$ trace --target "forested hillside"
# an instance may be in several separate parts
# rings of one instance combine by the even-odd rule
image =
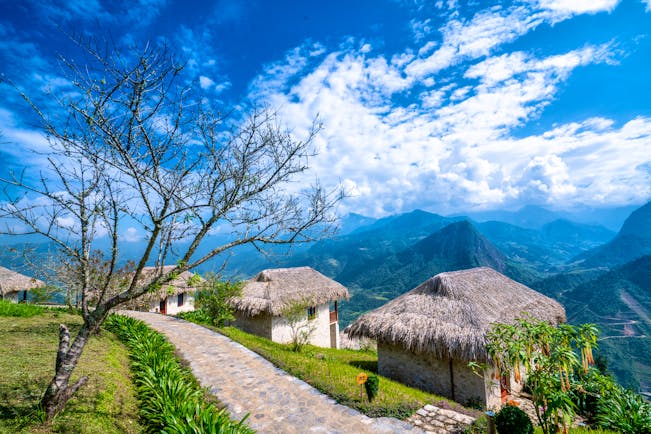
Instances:
[[[523,221],[528,228],[501,221],[477,221],[461,216],[449,217],[418,210],[377,220],[354,214],[342,219],[340,235],[311,244],[296,246],[291,250],[271,249],[266,257],[252,247],[234,249],[229,255],[204,265],[198,272],[218,271],[225,262],[223,277],[231,279],[245,279],[265,268],[296,266],[310,266],[350,288],[351,300],[340,304],[340,319],[342,327],[363,313],[377,307],[411,289],[437,273],[481,266],[491,267],[545,294],[555,298],[565,305],[570,323],[595,322],[602,328],[601,352],[607,357],[612,370],[623,384],[651,391],[651,363],[647,361],[651,348],[651,203],[633,211],[617,234],[602,226],[571,221],[549,212],[534,216],[538,209],[532,207],[511,215],[511,221]],[[0,265],[29,269],[19,253],[24,246],[12,245],[0,252]],[[30,254],[35,264],[53,253],[51,246],[36,244]],[[220,235],[214,234],[215,241],[219,241]],[[129,259],[128,250],[123,257]]]

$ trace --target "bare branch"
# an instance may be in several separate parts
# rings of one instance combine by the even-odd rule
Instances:
[[[113,308],[158,289],[184,271],[206,263],[240,245],[290,244],[312,240],[326,232],[332,220],[332,211],[342,196],[337,190],[327,191],[320,186],[298,188],[298,183],[316,152],[312,142],[322,127],[317,118],[301,139],[284,127],[277,113],[264,107],[252,109],[250,113],[231,112],[224,118],[182,74],[182,69],[165,47],[147,45],[139,52],[121,52],[107,48],[101,51],[91,40],[74,39],[85,52],[90,63],[80,66],[73,60],[61,58],[61,65],[69,71],[69,79],[78,92],[51,96],[60,110],[47,111],[10,83],[38,118],[51,147],[47,153],[48,166],[33,180],[23,174],[0,180],[6,200],[0,203],[0,218],[8,228],[18,224],[18,234],[38,234],[54,243],[60,249],[57,268],[58,280],[80,299],[85,325],[57,363],[55,376],[42,401],[50,418],[82,383],[68,385],[71,373],[90,333],[95,332]],[[142,235],[143,247],[136,258],[125,258],[122,232],[133,225]],[[222,224],[232,229],[232,240],[202,251],[209,235]],[[160,270],[153,278],[143,278],[143,269],[154,262]],[[59,349],[67,349],[70,338],[61,337]],[[172,269],[162,267],[174,258],[181,258]]]

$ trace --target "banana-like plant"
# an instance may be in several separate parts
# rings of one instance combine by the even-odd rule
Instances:
[[[530,317],[525,317],[512,324],[494,324],[487,336],[487,349],[497,376],[513,373],[516,382],[522,382],[525,376],[532,393],[537,419],[544,433],[567,432],[569,426],[576,413],[576,406],[572,400],[572,391],[574,387],[572,380],[574,372],[579,368],[593,364],[592,349],[596,346],[597,332],[596,326],[587,324],[579,327],[564,324],[554,327],[545,321],[537,321]],[[581,353],[581,364],[576,353]]]

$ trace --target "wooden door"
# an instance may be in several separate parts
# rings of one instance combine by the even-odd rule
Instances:
[[[167,308],[166,310],[167,304],[167,298],[166,298],[160,301],[160,309],[159,309],[161,314],[166,314]]]

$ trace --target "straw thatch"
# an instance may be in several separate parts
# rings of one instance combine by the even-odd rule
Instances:
[[[16,272],[0,266],[0,295],[4,298],[12,294],[22,291],[45,286],[45,283],[35,278],[26,276]]]
[[[232,306],[239,312],[251,317],[264,313],[279,316],[294,303],[303,303],[307,305],[315,306],[332,301],[349,298],[348,290],[344,286],[309,267],[294,267],[263,270],[250,280],[246,282],[242,289],[242,295],[231,300]]]
[[[537,319],[547,321],[555,325],[565,321],[565,310],[559,303],[489,268],[484,267],[460,271],[441,273],[429,279],[410,291],[361,317],[345,330],[353,337],[368,337],[394,345],[398,345],[417,353],[431,353],[440,358],[450,358],[468,361],[475,360],[487,360],[486,346],[486,334],[493,323],[511,323],[527,314]]]
[[[190,284],[194,274],[188,271],[184,271],[178,275],[175,279],[162,285],[161,289],[156,293],[162,298],[169,296],[177,295],[181,293],[195,291],[197,284],[191,285]],[[143,268],[140,281],[143,285],[153,280],[156,276],[164,274],[172,270],[175,266],[169,265],[168,266],[158,267],[147,267]],[[204,278],[200,278],[199,282],[204,282]]]

